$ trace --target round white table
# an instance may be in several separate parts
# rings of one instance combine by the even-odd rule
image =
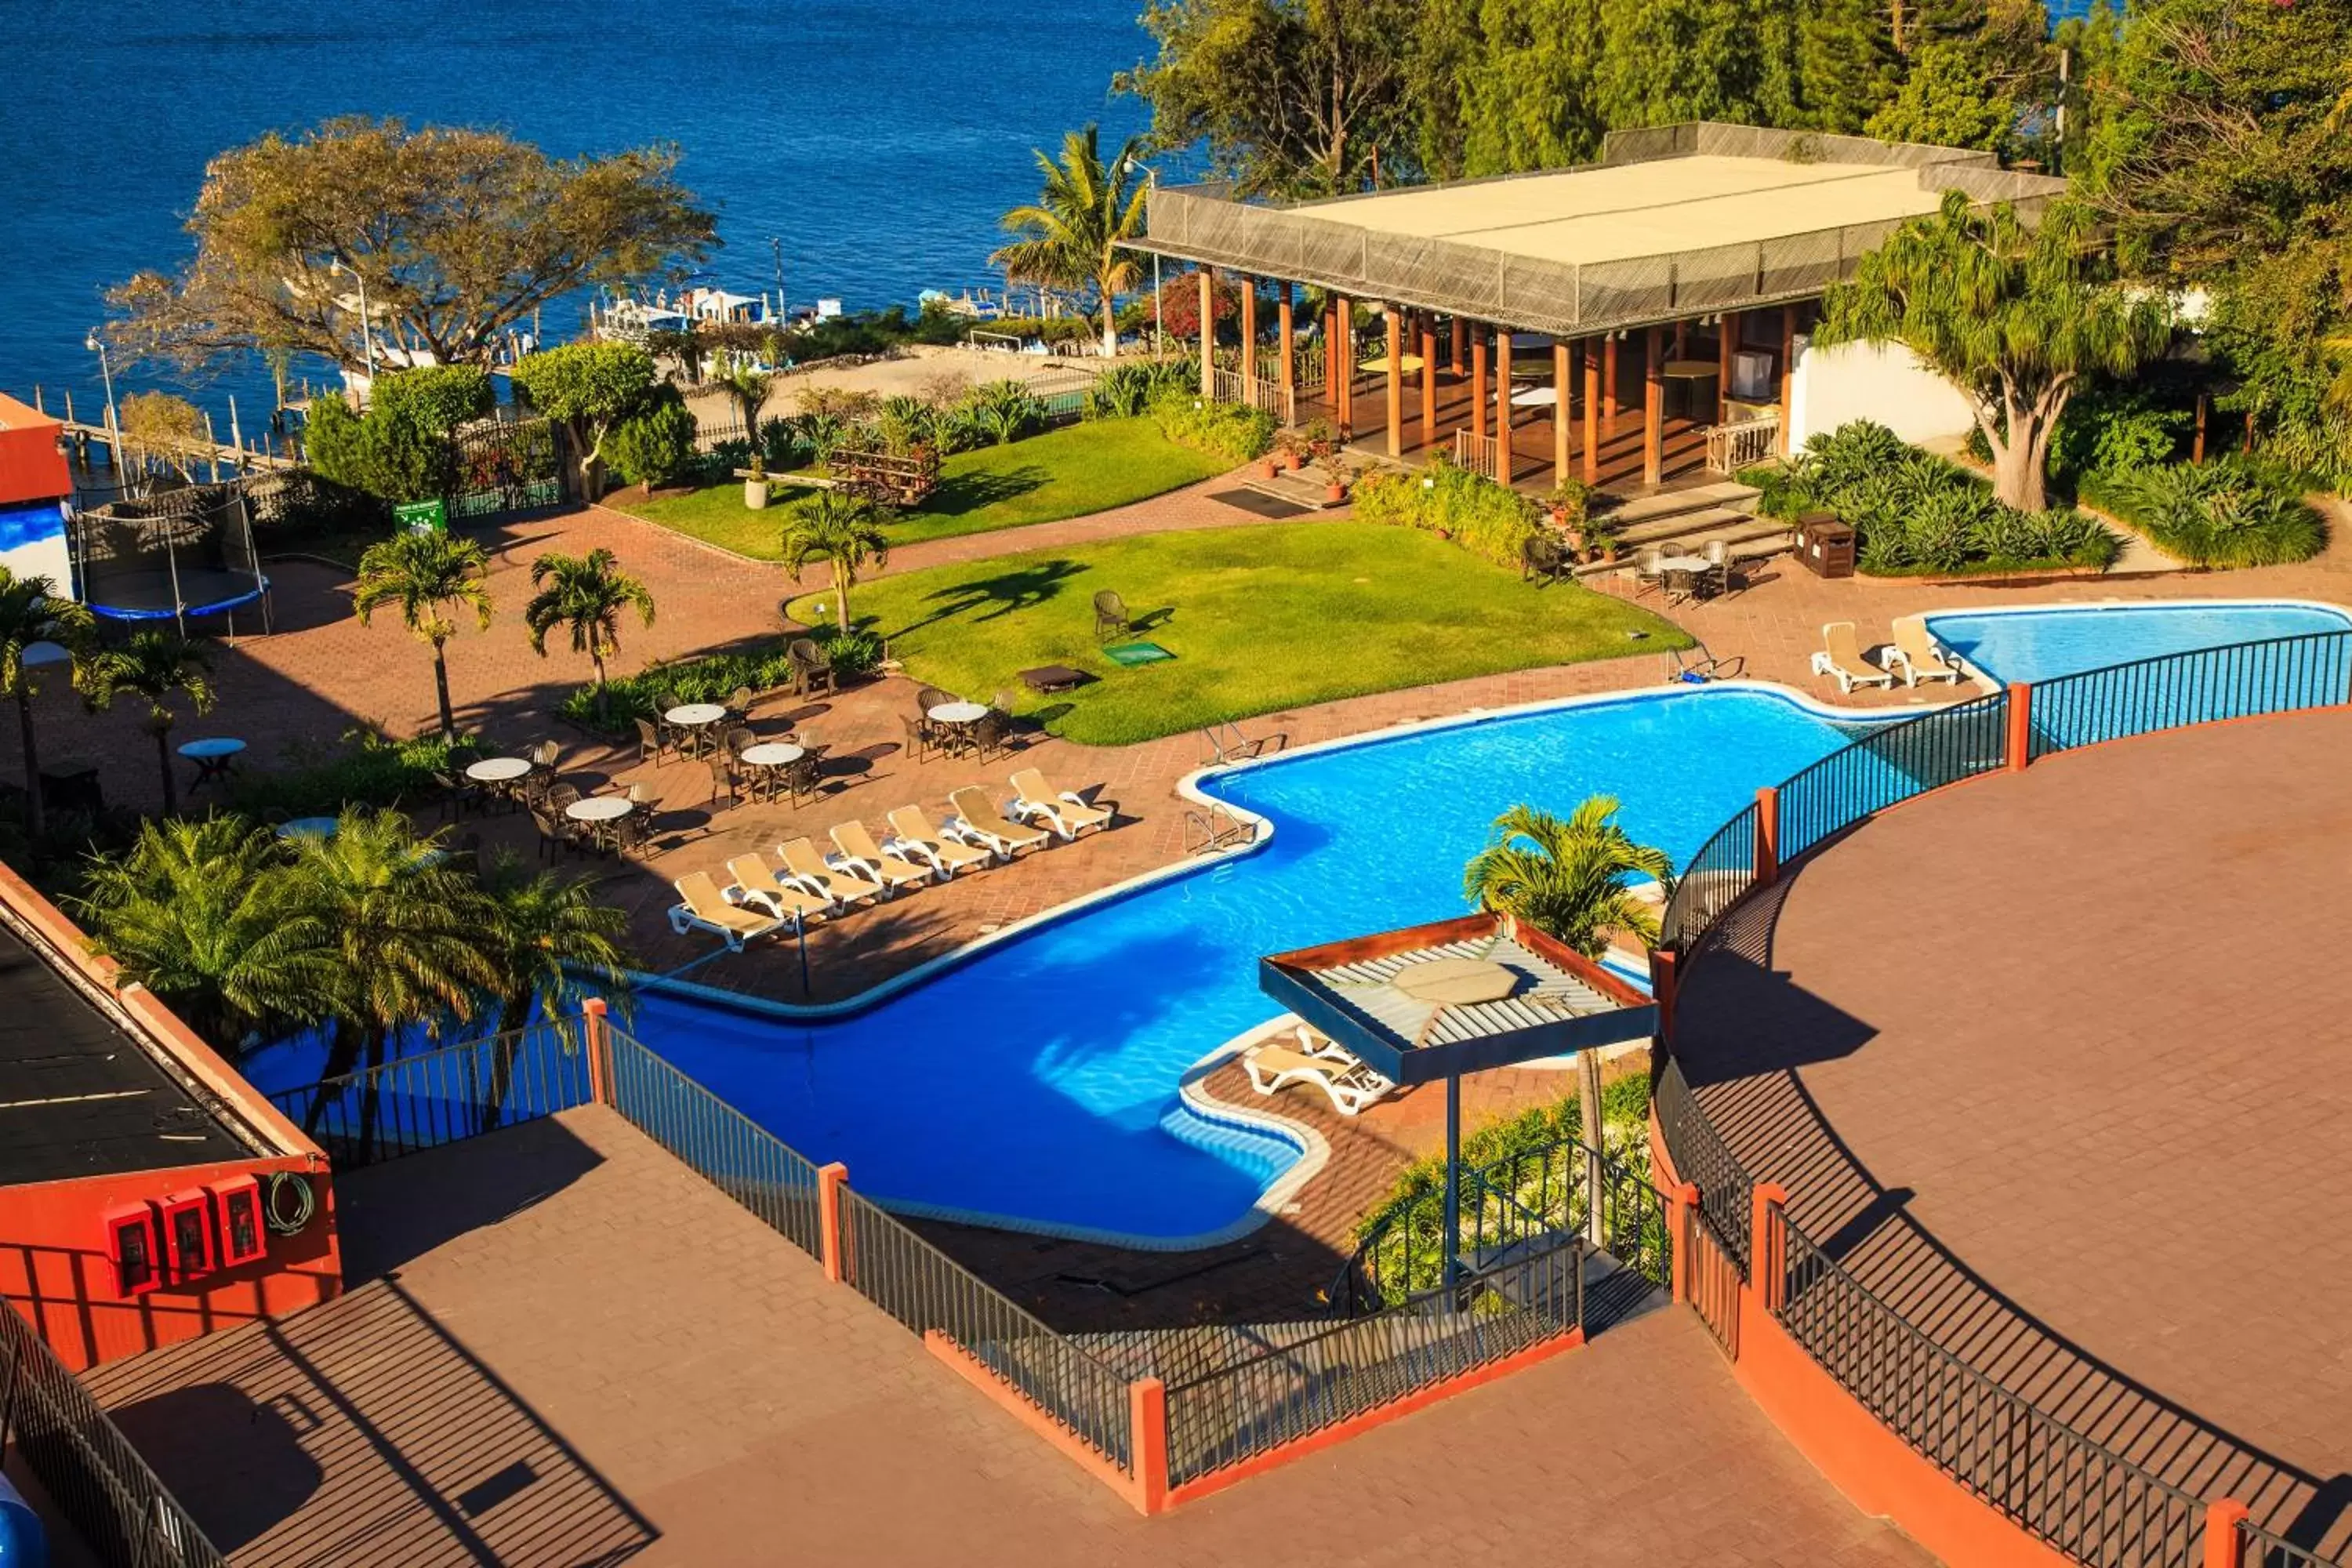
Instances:
[[[989,710],[985,704],[968,701],[957,701],[934,705],[928,711],[928,716],[936,722],[950,725],[962,725],[975,722],[985,716]]]
[[[534,765],[525,757],[495,757],[473,763],[465,770],[466,777],[478,783],[490,784],[509,783],[527,775]]]
[[[1656,562],[1660,572],[1679,571],[1697,573],[1711,570],[1713,563],[1702,556],[1679,554],[1663,556]]]
[[[593,796],[573,802],[565,808],[566,816],[575,820],[593,823],[610,822],[629,815],[635,808],[634,803],[625,796]]]
[[[1550,385],[1538,385],[1520,389],[1513,393],[1509,400],[1512,405],[1517,407],[1555,406],[1558,401],[1558,389]]]
[[[727,710],[723,705],[713,703],[693,703],[672,708],[663,717],[671,724],[687,728],[697,728],[715,723],[725,718]]]
[[[742,762],[757,766],[771,767],[786,765],[800,760],[806,754],[803,747],[785,742],[765,742],[746,748],[740,754]]]

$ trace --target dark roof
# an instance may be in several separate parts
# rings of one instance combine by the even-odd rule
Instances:
[[[1480,914],[1276,954],[1261,960],[1261,989],[1397,1084],[1416,1083],[1651,1036],[1657,1026],[1655,1003],[1625,982],[1549,937],[1493,914]],[[1444,960],[1475,960],[1500,966],[1513,982],[1507,997],[1464,1004],[1434,1004],[1390,984],[1406,967]]]
[[[144,1046],[4,923],[0,925],[0,1186],[159,1169],[236,1158],[253,1152],[217,1115],[163,1067]]]

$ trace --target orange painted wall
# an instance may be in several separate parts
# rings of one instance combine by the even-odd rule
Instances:
[[[62,427],[58,422],[14,399],[0,395],[0,504],[68,497],[73,490],[67,461],[58,445]]]

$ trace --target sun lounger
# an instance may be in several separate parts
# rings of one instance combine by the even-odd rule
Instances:
[[[1850,693],[1856,686],[1893,686],[1895,676],[1868,664],[1861,655],[1854,622],[1843,621],[1826,624],[1822,628],[1825,647],[1813,653],[1811,667],[1813,674],[1829,676],[1836,680],[1842,694]]]
[[[969,786],[950,793],[950,803],[957,814],[947,829],[950,834],[1010,858],[1020,849],[1039,847],[1049,841],[1045,831],[1009,821],[992,805],[980,787]]]
[[[708,872],[694,872],[673,882],[683,902],[668,910],[672,930],[682,935],[692,930],[709,931],[721,936],[730,951],[741,951],[748,941],[773,933],[786,923],[783,920],[728,902]]]
[[[1055,792],[1038,769],[1031,768],[1015,773],[1010,780],[1017,794],[1009,810],[1014,818],[1033,825],[1042,821],[1066,841],[1087,828],[1102,829],[1113,820],[1114,811],[1088,804],[1074,791]]]
[[[778,877],[773,868],[758,854],[750,854],[730,858],[725,867],[734,884],[730,889],[741,902],[759,906],[783,921],[797,921],[804,924],[827,915],[834,907],[825,897]]]
[[[887,814],[894,836],[883,847],[889,851],[931,866],[943,880],[968,868],[983,867],[991,861],[989,850],[949,837],[933,826],[920,806],[908,805]]]
[[[828,833],[840,853],[840,865],[892,889],[919,886],[929,879],[931,870],[878,847],[862,821],[852,821],[834,826]]]
[[[1945,659],[1927,629],[1924,616],[1911,615],[1893,622],[1894,643],[1882,655],[1886,670],[1902,674],[1906,686],[1915,686],[1922,680],[1943,679],[1958,684],[1961,672],[1958,667]]]
[[[1265,1043],[1244,1053],[1244,1065],[1255,1089],[1262,1095],[1271,1095],[1292,1083],[1310,1083],[1323,1089],[1341,1115],[1352,1117],[1394,1090],[1395,1084],[1365,1064],[1333,1047],[1312,1055],[1283,1046]]]
[[[848,870],[829,866],[810,838],[804,836],[779,845],[776,849],[789,877],[841,905],[849,905],[882,898],[887,890],[881,883]]]

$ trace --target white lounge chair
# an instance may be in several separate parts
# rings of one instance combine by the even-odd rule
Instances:
[[[741,952],[747,942],[776,932],[787,923],[784,920],[729,903],[708,872],[694,872],[673,882],[682,902],[667,911],[673,931],[682,935],[692,930],[704,930],[721,936],[730,951]]]
[[[1922,680],[1943,679],[1958,685],[1962,671],[1944,658],[1927,629],[1924,616],[1913,616],[1896,619],[1893,624],[1894,641],[1882,656],[1884,666],[1889,672],[1902,674],[1906,686],[1916,686]]]
[[[947,831],[969,843],[975,843],[1008,859],[1020,850],[1047,844],[1049,835],[1039,829],[1007,820],[975,785],[951,792],[949,802],[957,813]]]
[[[1114,811],[1089,804],[1074,791],[1055,792],[1038,769],[1031,768],[1015,773],[1010,780],[1017,795],[1009,810],[1013,818],[1033,825],[1043,822],[1066,841],[1087,828],[1103,829],[1113,820]]]
[[[1850,694],[1856,686],[1892,687],[1895,677],[1867,663],[1861,655],[1854,622],[1843,621],[1826,624],[1822,628],[1825,647],[1812,653],[1811,667],[1813,674],[1829,676],[1836,680],[1842,694]]]
[[[1267,1042],[1244,1052],[1244,1065],[1254,1087],[1261,1095],[1271,1095],[1292,1083],[1311,1083],[1323,1089],[1339,1113],[1351,1118],[1394,1090],[1395,1083],[1335,1046],[1312,1054]]]
[[[725,868],[734,883],[728,890],[736,902],[762,908],[783,921],[807,923],[827,916],[834,907],[826,898],[793,882],[782,879],[757,853],[731,858]]]
[[[919,886],[930,879],[931,870],[877,846],[862,821],[851,821],[830,827],[829,835],[839,851],[838,863],[845,868],[895,890]]]
[[[847,906],[881,899],[887,890],[883,884],[851,871],[828,865],[811,839],[804,836],[779,845],[776,851],[783,864],[786,875],[804,887],[841,905]]]
[[[962,869],[987,866],[992,858],[987,849],[950,837],[934,827],[920,806],[908,805],[887,814],[894,836],[883,846],[887,851],[929,865],[943,881]]]

